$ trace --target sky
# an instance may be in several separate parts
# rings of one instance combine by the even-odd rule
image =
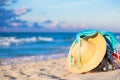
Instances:
[[[52,31],[58,30],[63,31],[63,29],[66,31],[72,31],[72,30],[76,31],[79,29],[95,29],[111,31],[115,32],[119,32],[120,30],[120,0],[20,0],[15,4],[8,7],[13,8],[19,9],[20,7],[21,9],[28,8],[32,9],[31,11],[19,17],[20,19],[25,20],[28,22],[29,28],[32,27],[33,30],[34,26],[31,26],[33,22],[37,22],[41,27],[42,25],[42,30],[40,26],[40,31],[44,30],[43,28],[47,29],[51,31],[54,30]]]

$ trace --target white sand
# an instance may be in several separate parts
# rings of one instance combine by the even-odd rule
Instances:
[[[66,58],[61,58],[57,59],[50,59],[45,61],[31,62],[20,64],[15,64],[3,66],[0,66],[0,80],[120,80],[120,69],[112,71],[104,72],[89,73],[83,74],[69,74],[66,67]]]

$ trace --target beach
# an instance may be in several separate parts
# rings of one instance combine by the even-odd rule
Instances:
[[[36,1],[32,0],[0,0],[0,80],[120,80],[120,13],[120,0],[62,0],[40,0]]]
[[[82,74],[72,74],[68,72],[66,64],[66,57],[59,57],[61,58],[52,59],[42,60],[29,62],[17,63],[6,65],[1,65],[0,68],[0,80],[120,80],[120,69],[115,70],[111,71],[103,72],[98,72]]]

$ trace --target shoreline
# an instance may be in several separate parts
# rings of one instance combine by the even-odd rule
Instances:
[[[7,58],[0,58],[0,66],[8,65],[15,64],[19,64],[23,63],[30,62],[42,61],[50,59],[55,59],[63,57],[66,57],[67,55],[67,53],[55,53],[53,54],[52,54],[48,55],[50,54],[42,55],[37,55],[33,56],[35,55],[31,56],[25,56],[21,57]]]

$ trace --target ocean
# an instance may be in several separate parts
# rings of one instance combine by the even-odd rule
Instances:
[[[54,54],[54,55],[58,54],[62,54],[67,55],[70,46],[74,40],[76,35],[76,33],[35,33],[31,32],[33,33],[25,32],[15,32],[9,33],[3,32],[5,33],[0,33],[0,58],[12,58],[16,57],[31,56],[50,55]]]
[[[13,33],[7,32],[0,32],[0,59],[3,58],[12,58],[28,56],[43,56],[43,55],[45,56],[52,55],[56,56],[60,54],[67,55],[69,51],[69,49],[72,43],[75,39],[76,35],[76,33],[37,33],[33,32],[29,33],[30,32],[11,32]],[[117,38],[119,42],[120,40],[120,33],[115,33],[115,34]]]

